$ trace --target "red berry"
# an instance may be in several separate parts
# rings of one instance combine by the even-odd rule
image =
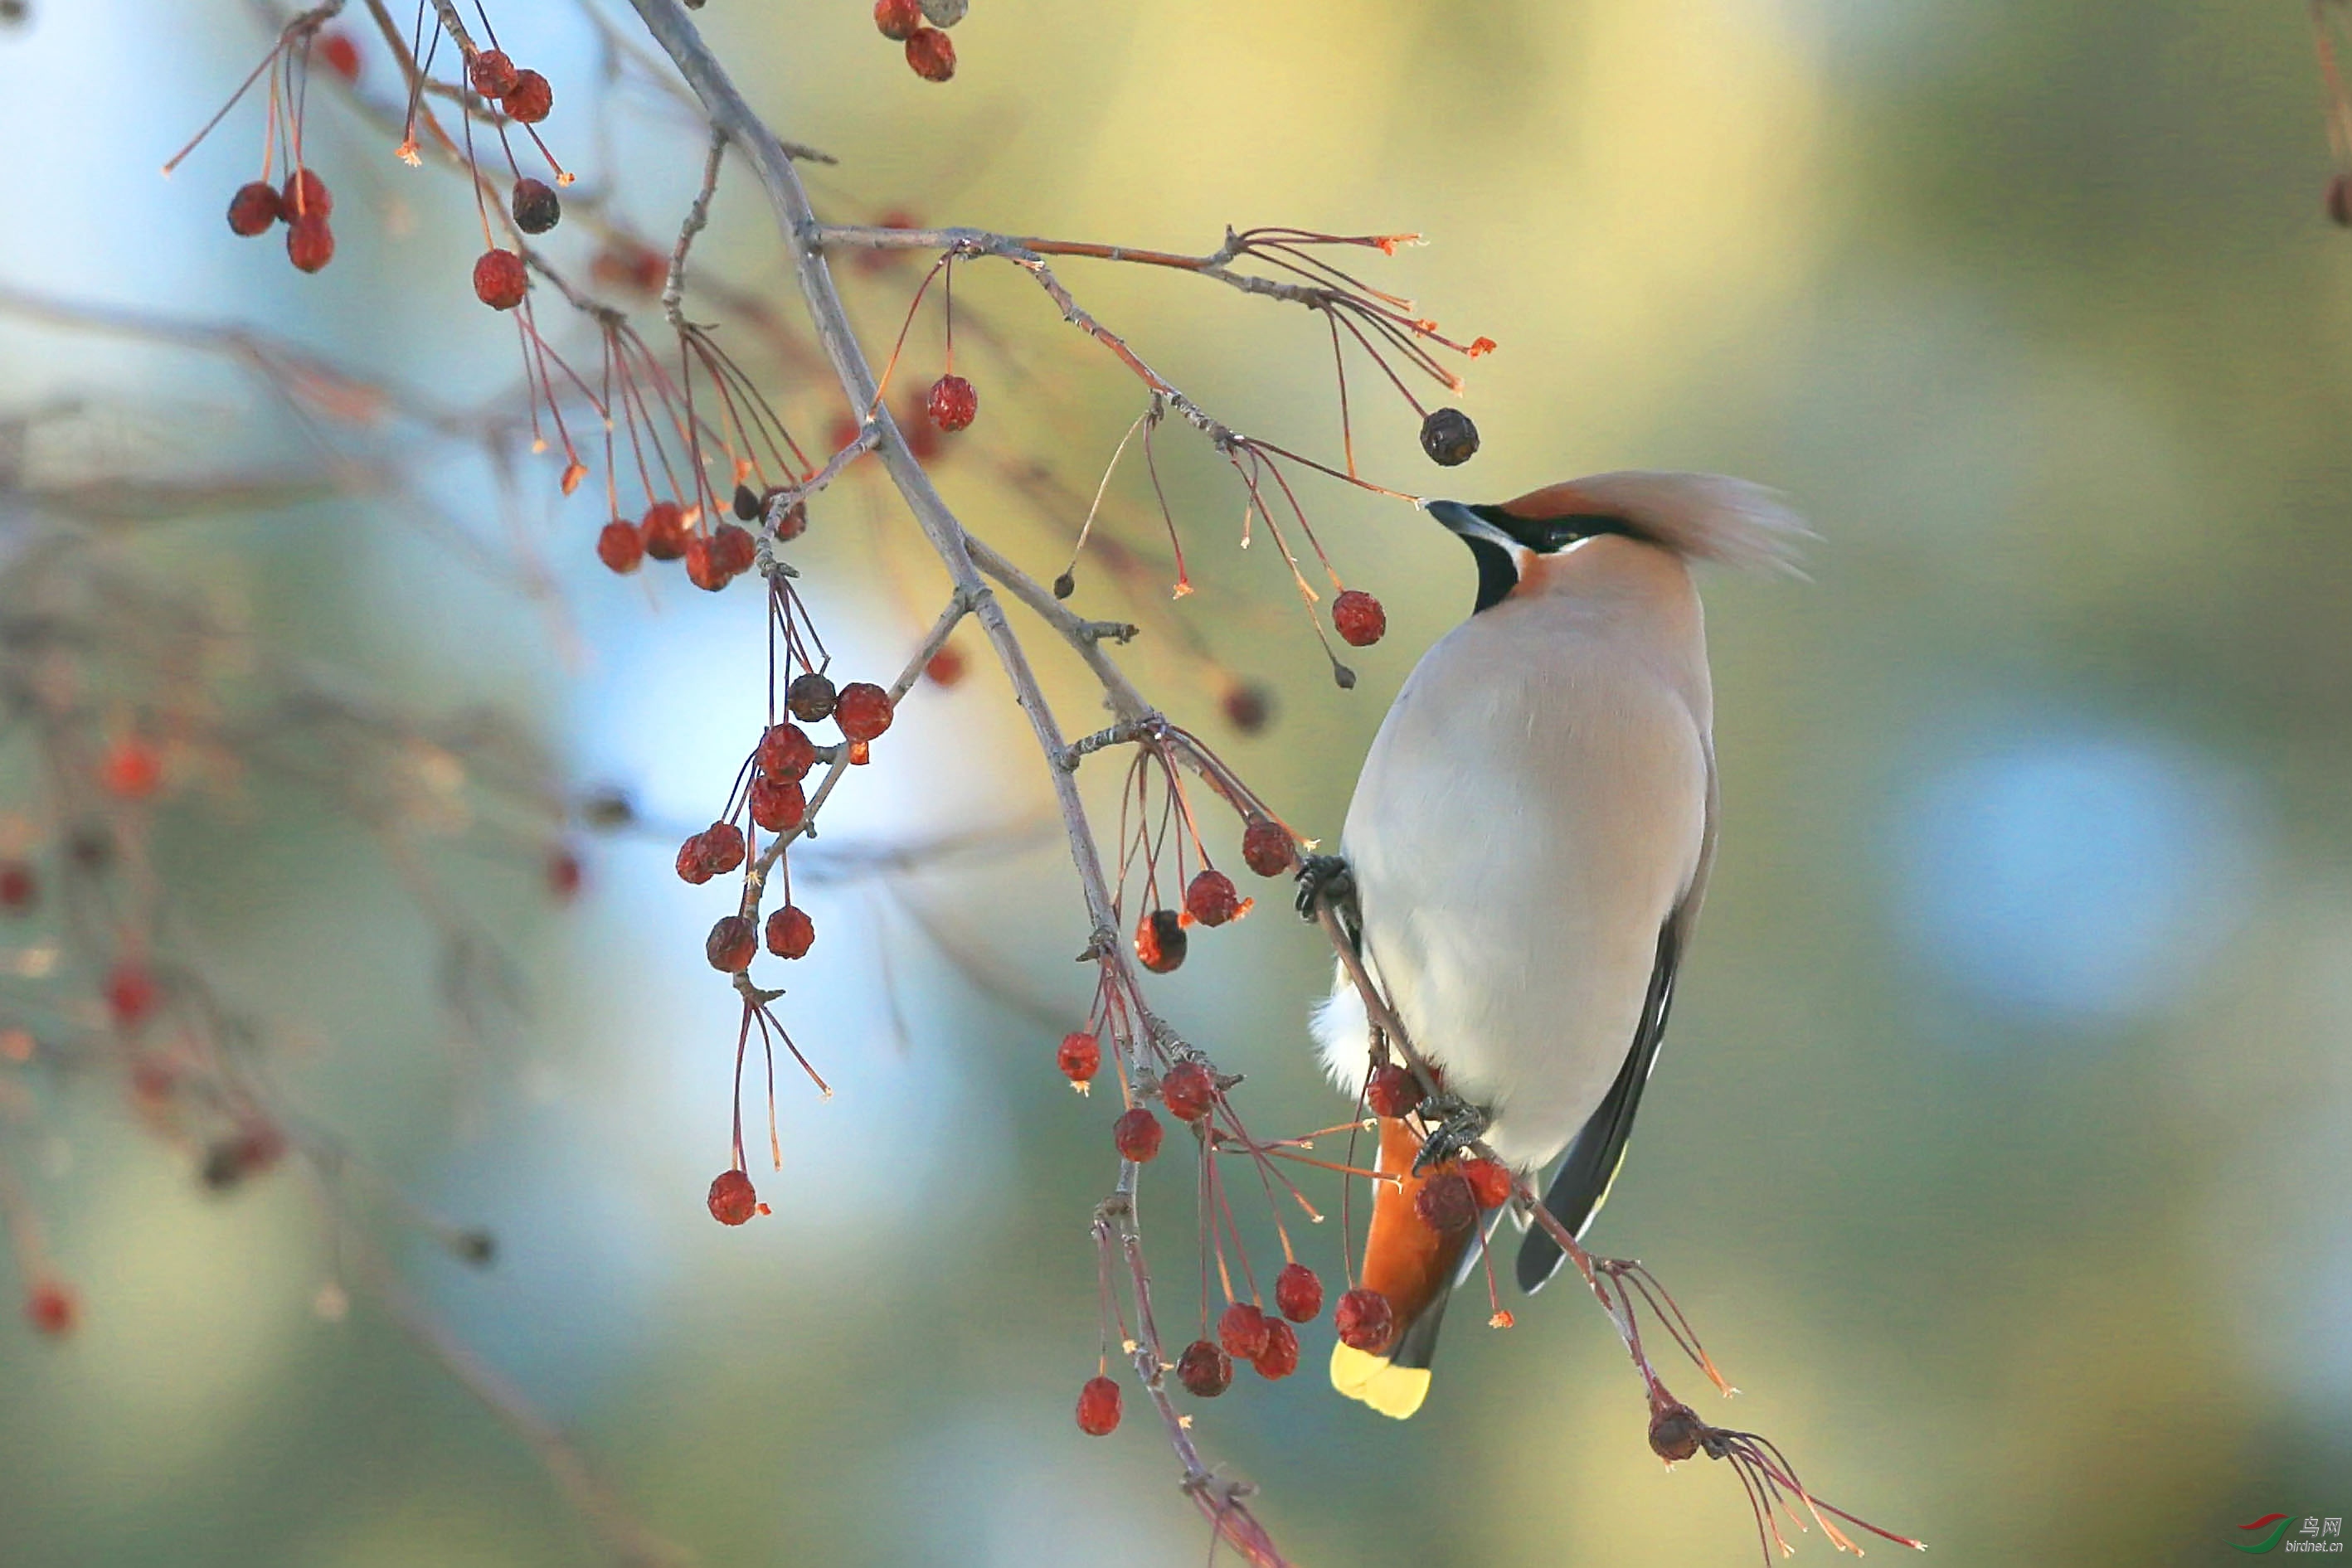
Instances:
[[[1176,912],[1168,908],[1150,912],[1139,924],[1134,939],[1136,955],[1146,968],[1155,973],[1170,973],[1182,964],[1189,942]]]
[[[534,70],[524,69],[518,72],[513,86],[500,97],[501,108],[509,118],[523,124],[534,124],[545,120],[551,110],[552,99],[551,85],[545,77]]]
[[[1375,1070],[1367,1081],[1365,1092],[1366,1105],[1377,1115],[1392,1119],[1406,1115],[1420,1104],[1424,1097],[1422,1085],[1411,1071],[1400,1065],[1389,1064]]]
[[[1278,1310],[1289,1322],[1301,1323],[1313,1321],[1320,1312],[1323,1298],[1323,1288],[1318,1276],[1305,1265],[1295,1261],[1286,1264],[1277,1276],[1275,1291],[1275,1300]]]
[[[1297,862],[1296,844],[1289,831],[1278,822],[1267,818],[1257,818],[1251,821],[1245,830],[1242,843],[1242,857],[1250,870],[1262,877],[1276,877],[1291,869]]]
[[[1208,1071],[1199,1061],[1184,1061],[1172,1067],[1161,1081],[1161,1098],[1170,1113],[1184,1122],[1194,1122],[1208,1114],[1214,1103],[1215,1085]]]
[[[1106,1437],[1117,1429],[1121,1416],[1122,1391],[1117,1382],[1108,1376],[1097,1375],[1083,1385],[1076,1406],[1076,1422],[1082,1432],[1094,1437]]]
[[[687,838],[677,852],[675,869],[680,879],[693,885],[707,883],[716,873],[716,867],[711,862],[707,837],[700,832]]]
[[[1092,1032],[1072,1031],[1063,1038],[1056,1053],[1056,1066],[1075,1084],[1084,1085],[1091,1081],[1100,1068],[1101,1050],[1097,1038]]]
[[[942,647],[926,662],[924,672],[926,677],[941,687],[952,687],[961,681],[966,672],[966,659],[960,651],[950,645]]]
[[[25,1309],[27,1319],[39,1333],[53,1336],[62,1336],[73,1331],[79,1315],[78,1302],[70,1289],[54,1281],[42,1281],[34,1284],[27,1293]]]
[[[110,1012],[117,1024],[125,1029],[135,1029],[150,1016],[157,1001],[158,988],[155,980],[144,967],[131,962],[117,967],[109,977],[105,988],[105,996]]]
[[[12,914],[20,914],[29,909],[37,899],[38,883],[33,867],[26,862],[13,860],[0,863],[0,909]]]
[[[888,730],[895,713],[888,693],[874,683],[856,682],[840,689],[834,716],[845,737],[853,741],[870,741]]]
[[[1457,1172],[1446,1171],[1431,1176],[1414,1196],[1414,1213],[1426,1227],[1444,1235],[1465,1229],[1475,1223],[1479,1207],[1476,1196],[1468,1179]]]
[[[685,549],[685,568],[688,580],[700,590],[714,592],[723,590],[732,579],[732,573],[727,570],[712,536],[696,532],[688,537]]]
[[[482,254],[473,267],[473,287],[478,299],[492,309],[503,311],[514,308],[523,301],[528,287],[528,274],[521,256],[504,248],[493,248]]]
[[[1202,1338],[1192,1343],[1181,1354],[1177,1366],[1177,1376],[1188,1391],[1200,1397],[1214,1397],[1222,1395],[1232,1385],[1233,1363],[1225,1351],[1213,1342]]]
[[[557,899],[568,901],[578,894],[583,882],[583,867],[579,857],[570,850],[559,848],[550,854],[546,867],[549,889]]]
[[[645,554],[654,559],[663,561],[677,559],[686,553],[688,536],[681,509],[675,502],[660,501],[649,507],[640,525]]]
[[[1379,601],[1369,593],[1357,590],[1349,590],[1340,593],[1333,602],[1331,612],[1334,625],[1343,641],[1353,646],[1369,646],[1380,641],[1386,629],[1385,612]]]
[[[741,831],[730,821],[714,822],[701,836],[706,858],[714,873],[723,874],[733,872],[744,862],[745,846]]]
[[[874,22],[884,37],[903,43],[925,25],[919,0],[877,0],[873,12]]]
[[[833,683],[824,675],[809,671],[795,678],[787,688],[787,706],[795,717],[804,723],[816,723],[831,716],[838,701]]]
[[[1335,1310],[1335,1327],[1340,1342],[1362,1352],[1378,1353],[1388,1345],[1394,1327],[1393,1311],[1387,1298],[1377,1291],[1360,1287],[1343,1293]]]
[[[1271,717],[1272,699],[1266,688],[1255,683],[1237,683],[1227,689],[1222,699],[1222,708],[1226,720],[1244,735],[1255,735],[1265,727]]]
[[[467,78],[476,91],[485,98],[499,99],[514,90],[518,80],[518,71],[509,57],[501,50],[493,48],[475,54],[467,64]]]
[[[798,780],[806,775],[815,761],[815,747],[806,733],[794,724],[787,722],[773,726],[765,732],[756,750],[757,766],[767,776],[782,780]]]
[[[731,524],[721,524],[711,535],[714,563],[730,577],[751,570],[756,559],[757,543],[749,531]]]
[[[348,82],[355,82],[360,73],[361,60],[356,45],[349,36],[341,30],[332,30],[323,34],[318,40],[317,50],[330,68]]]
[[[772,833],[789,833],[799,827],[806,815],[806,802],[803,786],[798,781],[780,779],[762,774],[753,778],[749,792],[751,816],[759,826]]]
[[[1114,1124],[1114,1143],[1122,1157],[1138,1164],[1150,1162],[1160,1150],[1163,1134],[1160,1121],[1147,1107],[1136,1106],[1124,1113]]]
[[[709,1210],[719,1223],[731,1227],[743,1225],[758,1212],[759,1205],[755,1188],[745,1172],[740,1169],[730,1169],[720,1174],[711,1184],[708,1199]]]
[[[616,574],[630,574],[639,570],[646,552],[644,539],[635,525],[623,519],[616,519],[606,524],[600,531],[596,543],[596,553],[602,563]]]
[[[278,189],[268,182],[255,181],[239,187],[233,196],[227,211],[228,225],[236,235],[250,237],[260,235],[278,221],[284,211],[282,199]]]
[[[109,792],[126,800],[142,800],[152,795],[161,785],[163,774],[162,758],[154,747],[144,740],[127,737],[114,743],[100,764],[100,782]]]
[[[1245,1302],[1234,1302],[1227,1307],[1219,1319],[1217,1329],[1218,1341],[1230,1354],[1238,1359],[1254,1359],[1265,1348],[1271,1323],[1257,1306]]]
[[[330,264],[335,253],[335,242],[326,218],[312,215],[289,218],[287,243],[289,260],[297,269],[308,274],[315,274]]]
[[[1497,1207],[1508,1200],[1514,1190],[1516,1184],[1508,1169],[1496,1161],[1484,1158],[1474,1158],[1462,1163],[1462,1173],[1471,1186],[1478,1206],[1483,1210]]]
[[[775,538],[780,542],[790,542],[805,533],[808,524],[806,502],[796,501],[780,512],[772,504],[773,498],[782,492],[779,487],[766,493],[761,502],[761,516],[772,518]]]
[[[1230,922],[1243,912],[1243,904],[1234,883],[1224,873],[1205,868],[1195,876],[1186,893],[1186,909],[1193,920],[1202,925],[1214,927]]]
[[[805,956],[813,946],[815,934],[812,918],[796,905],[787,904],[772,913],[767,922],[766,939],[769,950],[777,956],[788,959],[797,959]]]
[[[939,379],[929,390],[925,404],[926,413],[932,423],[944,432],[954,433],[966,429],[975,421],[977,410],[977,393],[971,383],[962,377],[948,374]]]
[[[1269,1380],[1277,1380],[1289,1375],[1297,1368],[1299,1351],[1297,1337],[1288,1323],[1276,1319],[1267,1319],[1266,1323],[1266,1337],[1264,1346],[1251,1361],[1259,1374]]]
[[[917,75],[929,81],[944,82],[951,78],[956,68],[955,49],[948,35],[940,29],[924,26],[905,40],[904,47],[908,63]]]
[[[737,914],[724,916],[715,922],[706,938],[706,958],[713,968],[724,973],[740,973],[747,969],[756,954],[759,940],[757,928],[751,918]]]
[[[562,216],[561,201],[555,190],[545,182],[526,176],[517,181],[510,196],[510,211],[519,228],[530,235],[544,234],[557,225]]]
[[[298,169],[287,176],[281,196],[281,212],[290,219],[297,217],[327,218],[331,216],[333,204],[331,194],[325,182],[315,171],[306,167]]]

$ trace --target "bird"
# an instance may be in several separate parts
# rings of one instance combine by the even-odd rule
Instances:
[[[1609,1195],[1659,1048],[1715,856],[1718,804],[1711,681],[1693,561],[1795,574],[1798,547],[1813,535],[1776,493],[1745,480],[1706,474],[1624,470],[1556,484],[1496,506],[1427,499],[1423,509],[1467,545],[1478,571],[1473,612],[1423,655],[1395,697],[1361,768],[1336,856],[1309,856],[1300,874],[1302,915],[1326,899],[1442,1092],[1408,1120],[1381,1117],[1378,1186],[1360,1277],[1388,1300],[1395,1326],[1378,1352],[1335,1343],[1329,1375],[1339,1391],[1401,1420],[1422,1407],[1447,1295],[1492,1237],[1493,1220],[1440,1234],[1414,1208],[1428,1166],[1479,1141],[1517,1177],[1530,1179],[1557,1158],[1542,1204],[1580,1239]],[[1341,1091],[1363,1103],[1373,1042],[1364,1002],[1343,963],[1311,1026],[1323,1065]],[[1558,1270],[1561,1249],[1538,1227],[1523,1239],[1516,1276],[1530,1294]]]

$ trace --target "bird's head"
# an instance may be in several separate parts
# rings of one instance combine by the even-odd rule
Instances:
[[[1601,475],[1552,486],[1496,506],[1429,499],[1424,509],[1470,547],[1480,571],[1475,612],[1487,610],[1509,595],[1537,561],[1571,552],[1597,537],[1627,537],[1688,559],[1713,559],[1746,568],[1794,573],[1797,544],[1814,536],[1773,493],[1744,480],[1706,474],[1630,471]]]

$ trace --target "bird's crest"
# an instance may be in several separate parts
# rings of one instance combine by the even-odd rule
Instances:
[[[1658,471],[1620,471],[1588,476],[1532,492],[1505,504],[1503,511],[1531,520],[1574,516],[1596,516],[1621,519],[1640,537],[1687,559],[1717,561],[1745,570],[1801,575],[1796,562],[1801,542],[1818,538],[1776,493],[1746,480],[1712,474]]]

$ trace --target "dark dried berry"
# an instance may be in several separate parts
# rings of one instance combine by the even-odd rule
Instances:
[[[1097,1038],[1090,1032],[1072,1031],[1064,1037],[1056,1051],[1056,1066],[1074,1084],[1084,1085],[1091,1081],[1100,1068],[1101,1050]]]
[[[711,1184],[708,1199],[709,1210],[719,1223],[731,1227],[743,1225],[758,1212],[759,1205],[755,1188],[747,1175],[740,1169],[730,1169],[720,1174]]]
[[[1213,1341],[1202,1339],[1192,1343],[1181,1354],[1177,1366],[1178,1378],[1188,1391],[1199,1397],[1214,1397],[1222,1395],[1231,1385],[1233,1375],[1232,1360],[1225,1351]]]
[[[473,288],[479,301],[499,312],[514,308],[522,302],[528,288],[528,274],[520,256],[502,248],[493,248],[480,255],[473,268]]]
[[[836,705],[837,695],[833,683],[822,674],[808,672],[793,679],[787,690],[787,706],[796,718],[804,723],[821,722],[832,715]]]
[[[1244,903],[1232,879],[1223,873],[1212,869],[1204,869],[1195,875],[1186,893],[1186,911],[1196,924],[1210,927],[1222,925],[1238,917],[1244,911]]]
[[[795,724],[785,722],[771,727],[763,735],[755,753],[758,767],[765,775],[782,780],[798,780],[806,775],[815,760],[815,747],[807,734]]]
[[[738,914],[723,916],[715,922],[706,938],[706,957],[712,967],[724,973],[740,973],[747,969],[756,954],[759,940],[757,928],[750,918]]]
[[[926,399],[925,407],[929,420],[943,432],[955,433],[968,428],[976,419],[977,393],[971,383],[963,377],[949,374],[941,377],[933,384]]]
[[[931,82],[945,82],[952,78],[956,68],[956,53],[951,39],[941,30],[926,26],[906,39],[904,47],[908,65],[919,76]]]
[[[1276,1319],[1268,1319],[1266,1322],[1266,1337],[1264,1346],[1252,1359],[1253,1365],[1259,1374],[1269,1380],[1277,1380],[1289,1375],[1297,1370],[1299,1355],[1298,1341],[1295,1332],[1288,1323]]]
[[[1414,1212],[1423,1223],[1441,1234],[1452,1234],[1475,1224],[1479,1207],[1470,1181],[1457,1172],[1448,1171],[1430,1176],[1414,1197]]]
[[[1139,1164],[1147,1162],[1155,1157],[1161,1145],[1163,1131],[1159,1120],[1147,1107],[1136,1106],[1124,1113],[1114,1124],[1114,1143],[1122,1158]]]
[[[510,209],[517,226],[524,233],[534,235],[545,233],[556,226],[562,216],[561,201],[554,188],[540,179],[527,177],[518,180],[511,192]]]
[[[1236,1359],[1255,1359],[1266,1345],[1271,1324],[1259,1307],[1248,1302],[1234,1302],[1226,1308],[1218,1320],[1217,1337],[1220,1344]]]
[[[1242,842],[1242,857],[1250,870],[1260,876],[1271,878],[1283,874],[1297,863],[1297,848],[1291,833],[1279,823],[1268,818],[1257,818],[1248,823]]]
[[[508,116],[520,123],[533,124],[544,120],[551,110],[552,98],[551,85],[540,72],[525,69],[517,73],[515,83],[500,99],[501,108]]]
[[[674,502],[659,501],[649,507],[640,525],[645,554],[653,559],[666,561],[677,559],[687,552],[688,536],[682,509]]]
[[[1277,1276],[1274,1293],[1277,1309],[1289,1322],[1301,1323],[1313,1321],[1320,1312],[1323,1298],[1323,1288],[1318,1276],[1306,1265],[1294,1261],[1286,1264]]]
[[[1357,1350],[1376,1354],[1387,1346],[1393,1333],[1394,1319],[1392,1307],[1386,1297],[1377,1291],[1360,1287],[1343,1293],[1335,1310],[1335,1327],[1340,1342]]]
[[[1369,646],[1380,641],[1386,630],[1384,609],[1374,596],[1359,590],[1349,590],[1339,594],[1333,602],[1331,612],[1334,625],[1344,642],[1354,647]]]
[[[1052,585],[1052,591],[1055,600],[1067,600],[1075,593],[1076,582],[1074,572],[1066,570],[1058,575]]]
[[[1117,1429],[1121,1416],[1122,1392],[1118,1383],[1107,1376],[1097,1375],[1084,1384],[1076,1404],[1076,1416],[1078,1427],[1088,1436],[1106,1437]]]
[[[606,524],[600,531],[596,544],[596,552],[600,560],[614,572],[625,575],[636,571],[640,567],[646,553],[644,538],[636,526],[624,519],[616,519]]]
[[[888,730],[894,715],[892,701],[885,690],[873,683],[856,682],[840,689],[834,716],[845,737],[854,742],[870,741]]]
[[[806,912],[795,905],[787,904],[772,913],[767,922],[766,939],[769,950],[777,956],[788,959],[797,959],[805,956],[813,946],[815,935],[813,921]]]
[[[736,486],[731,501],[732,510],[739,520],[747,523],[758,522],[761,515],[761,496],[746,484],[740,484]]]
[[[1272,698],[1266,688],[1255,683],[1239,683],[1228,688],[1222,700],[1222,708],[1226,720],[1243,735],[1255,735],[1264,730],[1272,716]]]
[[[1422,1085],[1411,1071],[1400,1065],[1389,1064],[1375,1070],[1367,1081],[1365,1093],[1366,1105],[1377,1115],[1388,1118],[1402,1118],[1418,1106],[1424,1097]]]
[[[1473,422],[1461,410],[1446,407],[1433,410],[1424,417],[1420,441],[1426,455],[1438,465],[1451,467],[1465,464],[1479,451],[1479,434]]]
[[[1198,1061],[1185,1061],[1173,1066],[1161,1081],[1161,1099],[1171,1113],[1186,1122],[1194,1122],[1208,1114],[1215,1102],[1215,1084],[1209,1071]]]
[[[500,50],[491,49],[477,53],[467,63],[467,78],[474,89],[485,98],[500,99],[515,89],[519,73],[509,57]]]
[[[265,181],[255,181],[239,187],[234,195],[227,210],[227,223],[234,233],[248,238],[264,233],[280,219],[284,210],[281,195],[277,187]]]
[[[752,820],[761,828],[772,833],[787,833],[798,829],[806,815],[806,800],[802,784],[796,780],[780,779],[763,773],[754,778],[748,791]]]
[[[1676,1402],[1664,1405],[1654,1410],[1649,1427],[1649,1440],[1654,1454],[1669,1464],[1688,1460],[1699,1451],[1706,1424],[1687,1406]]]
[[[1146,915],[1137,927],[1133,944],[1139,959],[1150,972],[1163,974],[1174,971],[1183,963],[1189,942],[1177,911],[1160,908]]]

